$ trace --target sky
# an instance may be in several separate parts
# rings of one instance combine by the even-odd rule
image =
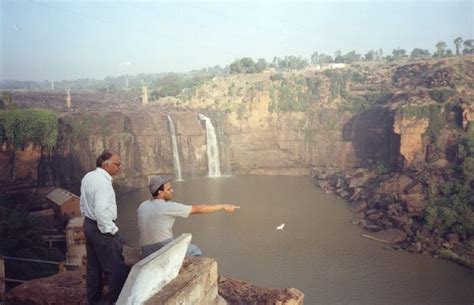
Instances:
[[[408,52],[417,47],[434,52],[437,41],[444,40],[454,52],[453,40],[457,37],[474,39],[474,0],[462,1],[411,1],[407,0],[391,1],[311,1],[307,2],[269,1],[216,1],[212,2],[194,1],[88,1],[0,0],[0,80],[50,80],[54,81],[87,78],[102,79],[107,76],[144,73],[185,72],[217,65],[225,66],[242,57],[261,58],[271,61],[275,56],[282,57],[292,55],[309,58],[314,51],[332,55],[339,49],[343,54],[353,50],[363,54],[372,49],[383,49],[385,55],[390,54],[394,48],[403,48]]]

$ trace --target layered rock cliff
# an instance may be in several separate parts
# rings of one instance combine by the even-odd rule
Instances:
[[[467,56],[449,61],[431,61],[402,65],[360,64],[343,71],[304,71],[272,74],[238,75],[217,78],[175,98],[164,98],[142,107],[138,99],[106,98],[98,93],[95,107],[87,107],[94,98],[92,93],[85,94],[88,103],[82,101],[81,93],[71,94],[76,111],[60,113],[60,131],[57,145],[51,150],[33,144],[14,149],[7,143],[2,144],[0,180],[4,189],[41,185],[59,184],[76,190],[83,174],[93,168],[96,156],[105,148],[117,151],[123,159],[123,174],[116,180],[124,191],[141,187],[149,175],[161,173],[173,174],[173,161],[170,130],[167,115],[172,116],[176,129],[179,154],[184,178],[207,175],[205,124],[198,117],[197,113],[204,113],[211,118],[216,128],[220,151],[221,169],[224,174],[265,174],[308,175],[312,167],[331,167],[343,170],[360,166],[367,167],[405,168],[415,164],[424,163],[431,154],[449,162],[454,160],[454,149],[462,132],[460,128],[468,122],[473,93],[472,84],[473,78],[465,70],[474,67],[474,58]],[[448,119],[442,122],[443,126],[431,126],[434,117],[400,110],[439,107]],[[50,93],[46,107],[63,109],[63,94]],[[39,106],[34,94],[26,92],[17,95],[23,106]],[[456,102],[458,108],[445,108],[447,102]],[[436,127],[436,137],[429,134]],[[98,113],[97,108],[107,109]]]

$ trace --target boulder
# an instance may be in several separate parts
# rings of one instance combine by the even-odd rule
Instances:
[[[449,233],[451,234],[447,234],[446,238],[449,244],[452,245],[459,243],[459,235],[456,233]]]
[[[385,243],[392,244],[396,244],[403,241],[407,238],[407,234],[405,231],[398,229],[387,229],[389,230],[384,230],[372,233],[366,233],[362,234],[362,236],[367,238]]]
[[[384,214],[380,212],[378,213],[373,213],[367,216],[367,218],[373,221],[379,220],[383,215]]]
[[[364,173],[360,173],[351,178],[349,182],[349,187],[352,188],[362,187],[366,185],[366,183],[373,177],[367,173],[363,172]]]
[[[352,210],[356,213],[358,213],[366,209],[367,207],[367,203],[365,201],[361,201],[356,203],[352,206]]]
[[[422,183],[418,182],[417,182],[410,185],[405,188],[405,193],[410,194],[421,194],[424,192],[424,188]]]
[[[65,271],[49,277],[31,280],[24,283],[14,288],[7,293],[4,300],[6,304],[25,305],[61,304],[72,304],[83,305],[87,304],[85,285],[85,268],[80,268],[73,271]]]
[[[398,226],[396,227],[400,227],[408,223],[408,221],[407,216],[403,215],[404,216],[391,216],[391,218],[395,223]]]
[[[376,191],[376,193],[383,194],[399,194],[403,193],[404,189],[412,183],[413,181],[410,177],[402,175],[400,176],[396,176],[389,179],[381,183]]]
[[[425,196],[421,194],[410,194],[406,195],[402,195],[400,199],[404,202],[406,209],[409,213],[413,213],[418,214],[422,212],[425,205]]]
[[[357,187],[353,189],[353,193],[349,200],[351,201],[355,201],[361,199],[363,194],[362,189],[361,187]]]
[[[295,288],[275,289],[265,288],[252,285],[245,282],[229,278],[219,277],[219,294],[227,301],[229,305],[252,304],[262,304],[269,305],[273,304],[278,305],[303,305],[304,294],[299,290]]]
[[[400,216],[403,211],[403,208],[401,204],[399,203],[395,203],[393,204],[389,204],[387,208],[388,208],[388,210],[389,214],[396,216]]]

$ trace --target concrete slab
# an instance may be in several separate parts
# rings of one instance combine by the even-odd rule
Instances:
[[[156,252],[143,259],[134,265],[130,272],[116,304],[121,305],[134,305],[143,304],[177,276],[181,267],[188,247],[192,237],[188,232],[180,236]]]
[[[200,257],[186,257],[178,276],[163,289],[146,301],[145,305],[174,305],[178,304],[183,305],[223,305],[227,304],[218,294],[218,287],[217,283],[218,275],[218,270],[216,261],[212,258]]]

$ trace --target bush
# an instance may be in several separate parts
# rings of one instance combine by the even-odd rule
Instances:
[[[472,235],[474,232],[474,202],[471,193],[471,186],[469,182],[455,181],[449,181],[438,186],[436,193],[431,195],[429,202],[424,211],[424,221],[426,226],[432,230],[436,230],[442,234],[454,232],[455,233]]]
[[[276,97],[274,93],[271,92],[271,101],[269,105],[269,112],[280,111],[284,111],[288,112],[295,111],[308,111],[311,107],[312,103],[320,99],[320,89],[321,81],[317,78],[306,77],[308,78],[286,79],[281,80],[278,90],[278,97]]]
[[[429,105],[425,106],[410,106],[404,107],[399,110],[403,115],[407,117],[420,118],[425,118],[429,120],[429,125],[426,131],[426,135],[430,138],[433,143],[436,143],[438,137],[442,128],[448,124],[447,120],[441,111],[443,106],[437,105]]]
[[[279,73],[275,73],[277,74],[273,74],[270,76],[270,80],[275,81],[279,80],[283,80],[284,79],[283,74]]]
[[[429,92],[431,98],[439,103],[446,103],[449,99],[450,98],[455,95],[456,91],[455,90],[447,89],[444,89],[440,90],[433,90]]]
[[[366,81],[368,79],[366,75],[356,71],[352,73],[351,78],[352,82],[357,83],[362,83]]]
[[[350,74],[350,73],[336,71],[334,70],[325,70],[324,73],[330,80],[331,101],[332,100],[334,100],[337,96],[348,95],[349,95],[347,91],[347,82],[349,78]]]
[[[56,113],[50,110],[42,109],[17,109],[13,110],[0,112],[0,124],[3,125],[7,139],[16,146],[23,146],[30,142],[36,143],[46,147],[51,148],[56,144],[58,135],[58,119]]]
[[[459,161],[458,162],[460,171],[464,176],[467,181],[474,181],[474,129],[471,128],[464,134],[458,146],[458,156]]]

